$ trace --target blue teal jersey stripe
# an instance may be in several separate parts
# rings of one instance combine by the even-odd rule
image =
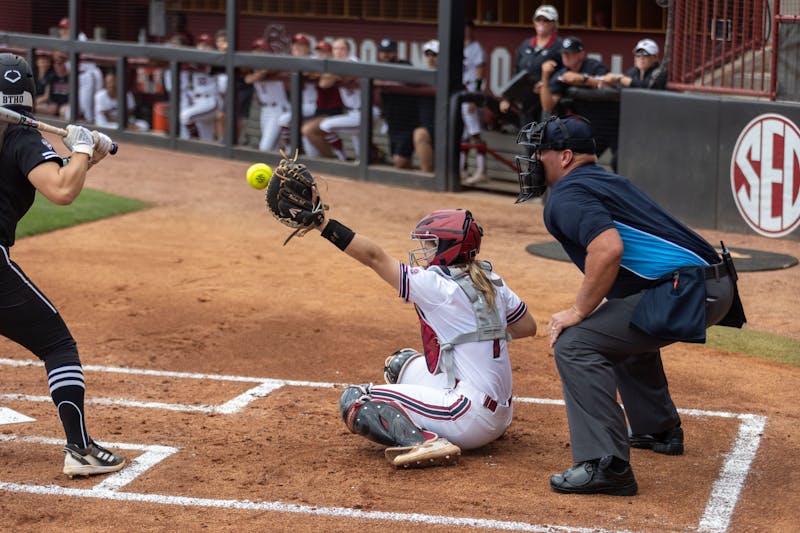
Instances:
[[[623,242],[624,248],[621,266],[640,277],[648,279],[656,279],[669,272],[678,268],[695,265],[708,265],[709,263],[692,251],[654,235],[617,221],[613,222]]]

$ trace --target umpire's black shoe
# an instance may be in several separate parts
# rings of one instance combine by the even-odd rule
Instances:
[[[580,463],[560,474],[554,474],[550,480],[551,489],[555,492],[569,494],[602,494],[618,496],[634,496],[638,490],[638,486],[629,463],[615,459],[611,455],[600,459]]]
[[[683,430],[679,425],[664,432],[651,434],[630,434],[630,446],[634,448],[649,449],[657,453],[669,455],[681,455],[684,451],[684,437]]]

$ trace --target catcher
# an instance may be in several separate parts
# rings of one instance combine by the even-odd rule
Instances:
[[[404,301],[413,303],[421,324],[424,355],[411,348],[398,350],[387,358],[384,365],[385,385],[355,385],[347,387],[338,401],[342,417],[349,430],[387,447],[384,455],[395,467],[416,467],[456,463],[462,449],[473,449],[489,443],[502,435],[512,420],[512,376],[507,342],[511,339],[536,334],[536,324],[526,305],[493,271],[490,262],[477,260],[483,232],[469,211],[460,209],[434,211],[422,219],[410,235],[419,245],[410,251],[410,266],[394,259],[375,243],[336,220],[327,218],[312,175],[304,165],[285,159],[276,169],[265,194],[268,210],[280,221],[301,235],[313,228],[338,248],[370,268],[397,290]]]

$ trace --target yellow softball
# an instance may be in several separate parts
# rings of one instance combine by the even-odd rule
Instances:
[[[272,169],[269,165],[262,163],[255,163],[248,168],[246,174],[246,180],[250,186],[256,189],[264,189],[268,184],[273,173]]]

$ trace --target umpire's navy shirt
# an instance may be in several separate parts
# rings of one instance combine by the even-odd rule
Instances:
[[[626,178],[610,172],[596,164],[587,164],[573,170],[562,178],[553,186],[544,211],[544,222],[551,235],[559,241],[572,261],[581,271],[585,272],[586,249],[593,239],[605,230],[616,228],[623,242],[624,249],[619,273],[606,298],[619,298],[634,294],[650,286],[652,281],[673,270],[684,266],[716,264],[721,261],[715,249],[704,239],[660,207]]]
[[[61,164],[62,160],[53,147],[37,130],[21,126],[11,125],[7,128],[0,152],[0,245],[8,248],[14,244],[17,223],[31,207],[35,197],[35,188],[27,177],[31,170],[45,161],[53,161]]]

